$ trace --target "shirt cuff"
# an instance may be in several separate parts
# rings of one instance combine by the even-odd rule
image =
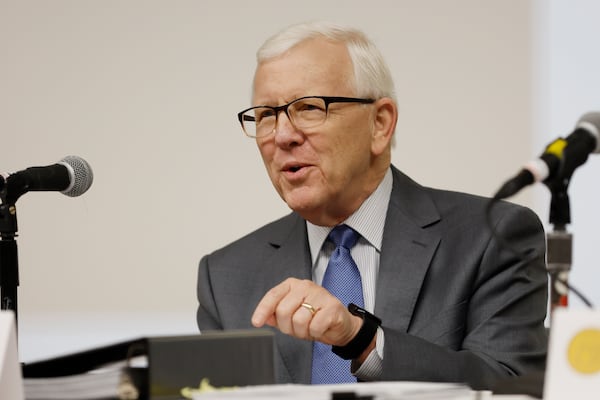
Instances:
[[[362,381],[371,381],[378,380],[382,374],[383,346],[384,348],[384,334],[383,329],[379,327],[376,335],[376,347],[369,354],[363,363],[356,370],[355,361],[352,362],[351,369],[352,374]]]

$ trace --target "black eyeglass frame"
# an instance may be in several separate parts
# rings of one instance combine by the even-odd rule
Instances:
[[[292,120],[288,112],[288,108],[293,104],[304,99],[316,98],[324,100],[325,106],[325,120],[327,119],[328,113],[329,105],[333,103],[349,103],[372,104],[377,100],[370,98],[340,97],[341,96],[303,96],[283,105],[277,106],[260,105],[247,108],[238,113],[238,119],[241,125],[243,132],[249,137],[254,138],[258,137],[249,135],[244,128],[244,114],[254,109],[263,108],[268,108],[273,110],[275,114],[275,126],[277,126],[278,118],[281,111],[284,111],[288,119]],[[245,120],[249,121],[255,121],[253,117],[246,115],[247,118],[253,118]]]

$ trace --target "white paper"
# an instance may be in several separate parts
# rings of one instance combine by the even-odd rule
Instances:
[[[447,383],[401,382],[374,382],[372,383],[340,384],[330,385],[297,385],[293,384],[277,385],[252,386],[228,390],[197,393],[193,394],[193,400],[220,400],[225,399],[258,400],[280,399],[291,400],[330,400],[332,393],[351,392],[361,396],[372,395],[374,400],[393,400],[397,399],[408,400],[462,400],[479,399],[474,391],[463,385]]]

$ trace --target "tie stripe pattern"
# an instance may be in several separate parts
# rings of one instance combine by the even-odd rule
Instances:
[[[335,296],[346,306],[352,302],[364,308],[364,303],[361,277],[357,266],[350,253],[351,248],[356,244],[360,235],[347,225],[338,225],[330,233],[328,238],[336,247],[330,258],[323,280],[322,286]],[[344,360],[336,355],[331,350],[331,346],[315,341],[313,345],[312,384],[323,384],[356,382],[356,378],[350,373],[350,360]]]

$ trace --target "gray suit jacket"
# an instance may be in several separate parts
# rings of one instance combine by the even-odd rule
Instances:
[[[548,336],[543,325],[547,303],[547,277],[544,260],[546,239],[538,217],[528,209],[502,201],[492,209],[492,220],[497,232],[511,242],[513,248],[527,255],[525,259],[503,245],[492,235],[485,218],[486,198],[422,187],[393,167],[393,187],[384,230],[374,313],[382,319],[385,336],[382,380],[415,380],[464,382],[477,389],[488,388],[499,378],[544,370]],[[250,317],[264,293],[288,277],[311,279],[311,262],[305,222],[297,213],[292,213],[201,259],[199,268],[197,320],[200,330],[251,328]],[[312,343],[276,333],[278,382],[310,383]]]

